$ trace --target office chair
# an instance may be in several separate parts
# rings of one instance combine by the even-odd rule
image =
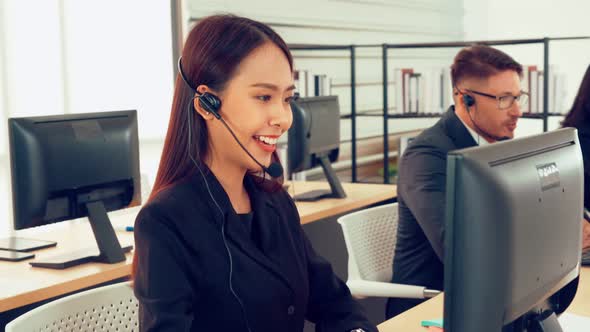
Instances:
[[[342,228],[348,253],[348,277],[347,284],[353,296],[358,298],[372,297],[416,298],[420,299],[429,298],[441,293],[435,290],[429,290],[421,286],[397,284],[391,283],[392,275],[392,265],[396,241],[398,218],[398,204],[394,203],[371,208],[348,214],[337,219]]]
[[[38,307],[18,317],[6,325],[5,332],[38,331],[62,331],[66,332],[75,331],[138,331],[138,302],[135,297],[130,282],[124,282],[105,286],[77,293],[48,303]]]

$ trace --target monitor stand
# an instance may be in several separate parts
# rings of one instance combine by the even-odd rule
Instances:
[[[98,247],[85,248],[53,257],[49,257],[45,259],[36,260],[30,263],[31,266],[55,269],[62,269],[88,262],[97,262],[111,264],[121,262],[126,260],[125,253],[130,251],[134,247],[128,246],[122,248],[107,214],[105,207],[102,201],[85,202],[88,212],[88,216]]]
[[[331,189],[329,190],[315,190],[307,192],[295,196],[292,198],[296,201],[316,201],[320,199],[327,198],[345,198],[346,194],[343,189],[341,183],[335,173],[332,167],[328,156],[324,156],[319,158],[318,158]]]
[[[23,252],[27,252],[35,250],[42,249],[55,246],[57,243],[54,241],[50,241],[34,239],[22,238],[18,237],[0,238],[0,250],[16,251]]]

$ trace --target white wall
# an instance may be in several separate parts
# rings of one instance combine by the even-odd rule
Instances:
[[[500,0],[464,0],[465,13],[464,26],[466,40],[506,39],[581,36],[590,36],[590,25],[588,25],[588,14],[590,10],[590,1],[580,0],[563,0],[558,2],[549,0],[522,0],[518,1]],[[566,86],[565,109],[556,111],[567,111],[571,106],[583,75],[590,62],[590,40],[581,40],[577,41],[555,41],[550,43],[550,65],[556,65],[558,71],[565,73],[567,77]],[[543,50],[541,45],[534,46],[522,46],[500,47],[524,65],[534,65],[543,66]],[[517,130],[517,137],[542,131],[542,125],[540,120],[522,119]],[[561,118],[551,118],[549,129],[558,128]]]
[[[30,0],[0,0],[0,234],[10,229],[11,211],[6,121],[8,117],[130,109],[137,109],[139,114],[141,169],[153,179],[156,172],[168,120],[172,90],[172,78],[170,1],[147,2],[139,0],[124,1]],[[195,19],[222,11],[243,15],[269,23],[290,43],[359,44],[454,40],[462,38],[462,0],[441,1],[431,0],[410,1],[396,0],[376,0],[226,1],[186,0],[184,15]],[[345,52],[295,52],[297,67],[322,71],[334,77],[335,83],[350,82],[349,65]],[[379,82],[381,78],[380,49],[358,50],[357,77],[358,82]],[[436,61],[449,62],[448,53],[399,52],[391,57],[390,72],[395,66]],[[359,110],[370,108],[381,108],[381,86],[358,89],[357,100]],[[381,134],[382,121],[378,118],[364,118],[359,125],[359,135]],[[392,132],[427,126],[435,120],[398,120],[391,123]],[[343,112],[348,112],[350,107],[349,88],[341,87],[333,91],[340,94]],[[350,138],[350,124],[344,120],[342,127],[342,139]]]
[[[188,17],[197,20],[202,17],[217,13],[229,12],[259,20],[270,25],[290,44],[302,43],[311,44],[375,44],[461,40],[463,36],[463,19],[462,0],[439,1],[435,0],[408,1],[398,0],[314,0],[284,1],[260,0],[256,1],[190,0],[186,2]],[[315,73],[326,74],[334,79],[334,83],[345,84],[350,83],[350,70],[347,51],[293,51],[296,68],[310,70]],[[453,51],[439,50],[428,51],[410,50],[390,53],[389,79],[392,80],[393,69],[397,67],[427,65],[431,66],[435,63],[449,66]],[[357,49],[357,83],[370,82],[382,82],[381,48],[377,47],[369,49]],[[357,88],[357,111],[372,109],[382,110],[382,87],[378,83],[372,86]],[[382,118],[366,118],[359,118],[357,126],[357,136],[382,135]],[[391,133],[421,128],[432,124],[435,120],[409,119],[411,120],[391,120],[389,126]],[[342,113],[350,113],[350,87],[336,87],[331,91],[338,95]],[[343,120],[341,124],[341,136],[343,140],[349,139],[351,134],[349,120]],[[390,107],[394,104],[393,86],[390,86]]]
[[[168,120],[172,88],[172,69],[169,1],[121,1],[81,2],[74,0],[0,0],[0,233],[6,228],[10,219],[6,117],[133,108],[140,110],[141,170],[154,178]],[[274,0],[240,1],[218,0],[185,0],[185,18],[197,19],[214,13],[229,12],[263,21],[274,27],[288,43],[369,44],[516,38],[552,36],[590,35],[586,17],[590,9],[590,1],[564,0],[557,5],[552,1],[462,0],[439,1],[435,0],[302,0],[298,1]],[[568,73],[570,104],[584,69],[590,61],[589,43],[564,42],[551,46],[551,62]],[[350,81],[348,56],[345,52],[312,52],[294,51],[296,67],[332,75],[335,83],[345,84]],[[457,49],[390,51],[388,73],[399,67],[435,65],[448,66]],[[357,82],[381,82],[382,74],[380,48],[357,50]],[[357,110],[382,108],[381,85],[357,88]],[[506,47],[505,49],[525,64],[542,63],[541,46]],[[410,119],[389,121],[390,133],[429,126],[436,120]],[[361,118],[358,125],[359,137],[382,133],[382,118]],[[541,131],[541,122],[537,120],[522,120],[517,135]],[[348,87],[335,87],[333,91],[339,95],[343,113],[349,113],[350,99]],[[342,121],[342,139],[350,138],[350,123]],[[557,127],[559,119],[552,117],[550,128]],[[393,86],[390,86],[390,105],[394,104]]]
[[[170,2],[166,1],[147,2],[139,0],[120,1],[116,0],[94,1],[62,0],[0,0],[0,234],[11,229],[11,214],[7,122],[8,117],[92,112],[134,109],[138,111],[142,171],[151,174],[155,174],[163,138],[166,131],[172,95],[173,69],[171,42]]]

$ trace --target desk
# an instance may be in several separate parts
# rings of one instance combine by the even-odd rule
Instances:
[[[424,332],[427,330],[420,326],[422,320],[429,319],[443,318],[444,295],[440,295],[419,305],[383,323],[378,326],[380,332]],[[583,267],[581,270],[579,287],[573,302],[565,312],[590,317],[590,267]]]
[[[299,212],[302,224],[304,224],[344,213],[397,197],[397,189],[395,185],[372,184],[352,183],[342,183],[343,188],[347,195],[345,199],[325,199],[315,202],[295,202]],[[292,196],[295,189],[295,194],[300,194],[308,191],[322,189],[329,189],[328,182],[291,182],[288,191]]]
[[[116,264],[85,264],[62,270],[55,270],[39,268],[33,268],[28,264],[29,260],[21,262],[0,262],[0,313],[16,308],[41,301],[130,275],[132,254],[127,254],[127,261]],[[301,217],[301,223],[305,224],[390,199],[396,197],[396,187],[392,185],[381,185],[350,183],[342,183],[348,197],[344,199],[327,199],[316,202],[308,202],[296,203]],[[35,251],[36,258],[42,258],[96,244],[89,223],[83,220],[71,222],[66,222],[48,226],[46,230],[25,230],[18,236],[58,241],[57,248],[51,248]],[[109,213],[113,225],[125,225],[132,224],[139,209],[138,207]],[[312,190],[330,188],[326,182],[295,182],[296,193]],[[121,244],[133,244],[133,233],[127,232],[117,232]],[[288,192],[293,192],[291,187]]]

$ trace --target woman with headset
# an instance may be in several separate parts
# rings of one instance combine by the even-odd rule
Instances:
[[[377,331],[376,327],[367,320],[346,286],[333,272],[329,263],[317,255],[302,230],[298,213],[293,201],[282,188],[282,171],[275,151],[277,139],[288,130],[292,121],[290,103],[294,94],[292,57],[286,43],[267,25],[245,18],[227,15],[203,18],[188,35],[181,57],[168,130],[152,194],[136,219],[133,270],[135,293],[139,301],[140,331],[302,331],[305,319],[314,322],[319,331]],[[275,179],[267,179],[265,172]]]
[[[590,213],[587,212],[590,207],[590,64],[586,71],[571,110],[570,110],[562,123],[562,127],[573,127],[577,129],[580,144],[583,156],[584,166],[584,205],[585,209],[584,218],[587,222],[583,222],[583,251],[590,251]]]

